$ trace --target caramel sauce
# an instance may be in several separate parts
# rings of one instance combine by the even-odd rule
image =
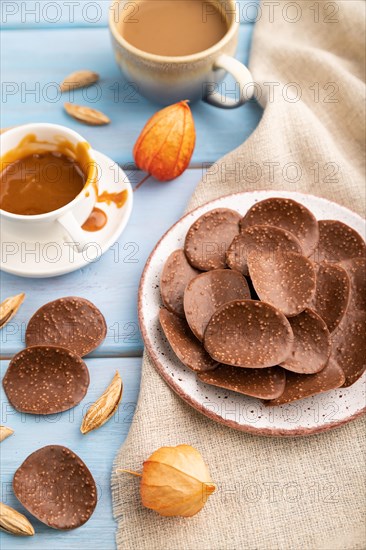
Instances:
[[[53,143],[39,140],[34,134],[29,134],[21,140],[18,146],[4,154],[0,160],[0,209],[19,215],[37,215],[54,211],[69,203],[80,193],[82,189],[90,184],[95,186],[97,175],[97,170],[88,153],[90,146],[85,142],[75,145],[60,136],[55,136]]]
[[[78,163],[61,153],[47,152],[49,153],[34,154],[16,161],[3,170],[0,181],[0,208],[11,213],[22,215],[35,215],[47,213],[58,209],[72,201],[84,187],[86,179]]]
[[[108,204],[109,205],[113,203],[118,207],[116,208],[121,208],[125,203],[127,199],[128,195],[127,189],[120,192],[110,193],[109,193],[105,191],[98,195],[97,202],[104,202]]]
[[[83,230],[91,232],[95,232],[100,230],[106,225],[108,218],[104,211],[96,207],[95,207],[86,221],[82,226]]]
[[[93,232],[101,230],[106,224],[108,220],[107,216],[104,211],[96,207],[95,206],[89,217],[83,225],[82,228],[83,230]],[[97,198],[97,202],[104,202],[109,205],[113,203],[119,208],[123,206],[127,200],[128,194],[127,190],[124,190],[120,192],[110,193],[105,191],[100,194]]]

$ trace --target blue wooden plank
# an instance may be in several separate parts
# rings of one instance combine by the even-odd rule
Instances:
[[[141,130],[148,119],[159,107],[136,94],[132,85],[123,78],[114,60],[108,30],[102,29],[72,29],[4,31],[1,36],[2,104],[2,126],[6,127],[29,122],[53,122],[69,126],[82,134],[94,147],[122,164],[132,163],[132,148]],[[215,161],[223,155],[241,144],[253,131],[261,118],[262,110],[254,101],[237,110],[227,111],[199,102],[192,106],[197,132],[196,148],[192,160],[192,165]],[[84,125],[68,117],[63,109],[64,102],[70,100],[69,94],[58,94],[57,84],[69,73],[82,68],[89,68],[101,73],[100,85],[74,92],[74,103],[85,104],[101,110],[110,116],[112,123],[108,126],[95,128]],[[244,62],[248,61],[253,25],[245,25],[241,30],[237,57]],[[229,92],[233,87],[228,79],[226,86]]]
[[[50,2],[46,0],[3,0],[1,4],[1,16],[3,27],[8,30],[19,29],[39,29],[46,28],[53,29],[67,27],[71,27],[75,29],[81,27],[89,27],[93,28],[104,27],[108,26],[108,18],[111,2],[108,0],[102,0],[90,2],[89,0],[79,0],[75,2],[69,2],[61,0]]]
[[[90,371],[91,383],[86,397],[77,407],[61,414],[42,417],[21,414],[13,410],[6,398],[1,385],[0,392],[2,405],[1,412],[1,424],[12,427],[15,433],[1,444],[1,501],[26,514],[34,526],[36,533],[35,537],[13,537],[1,532],[0,537],[0,547],[4,550],[37,550],[41,549],[68,550],[86,549],[93,550],[113,550],[115,546],[115,524],[112,514],[110,479],[114,457],[127,435],[137,401],[139,387],[141,359],[89,359],[87,363]],[[56,444],[68,446],[81,457],[90,469],[97,483],[99,499],[96,510],[90,520],[79,529],[67,532],[56,531],[35,520],[20,504],[13,493],[11,485],[14,472],[31,452],[50,444]],[[79,430],[82,418],[89,405],[94,402],[109,384],[117,369],[123,379],[124,389],[122,402],[116,415],[100,429],[83,436]],[[3,376],[7,367],[7,361],[1,361],[1,371]]]
[[[97,1],[81,0],[70,2],[59,0],[51,2],[47,0],[1,0],[1,19],[3,27],[8,30],[17,29],[35,29],[47,28],[52,29],[70,27],[74,29],[88,27],[94,28],[107,27],[111,3],[111,0],[101,0]],[[254,22],[269,9],[268,3],[259,8],[259,0],[236,0],[238,15],[242,24]]]
[[[9,357],[24,347],[24,336],[26,325],[31,315],[44,303],[62,296],[79,295],[91,300],[99,307],[106,317],[108,333],[105,343],[92,355],[97,356],[137,355],[142,353],[142,343],[138,327],[136,305],[138,284],[143,267],[150,252],[163,233],[181,217],[189,198],[202,175],[201,170],[187,170],[178,180],[165,183],[149,180],[134,194],[134,209],[128,226],[115,245],[96,262],[83,269],[64,276],[48,279],[25,279],[1,272],[0,294],[2,299],[20,292],[26,292],[26,299],[15,318],[8,323],[0,332],[1,357]],[[141,172],[130,172],[129,177],[134,185],[143,178]]]

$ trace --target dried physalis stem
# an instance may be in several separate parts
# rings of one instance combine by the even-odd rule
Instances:
[[[126,473],[132,475],[136,477],[142,477],[142,473],[139,473],[132,470],[126,469],[116,469],[116,472],[119,473]]]
[[[110,119],[105,114],[98,110],[87,107],[69,103],[65,103],[64,106],[65,111],[72,117],[78,120],[87,124],[96,126],[105,125],[110,123]]]
[[[10,428],[5,426],[0,426],[0,442],[6,439],[7,437],[11,436],[14,432],[15,431]]]
[[[18,512],[12,508],[8,506],[3,503],[0,503],[0,529],[4,531],[9,534],[20,536],[33,536],[35,532],[33,527],[27,518],[22,514]]]
[[[117,371],[111,383],[106,390],[101,396],[88,410],[83,420],[81,427],[81,432],[85,434],[100,427],[110,419],[116,412],[119,404],[122,398],[123,385],[122,380],[118,372]]]
[[[72,73],[66,77],[60,85],[60,89],[62,93],[73,89],[77,89],[87,87],[99,81],[99,74],[95,72],[88,70],[81,70]]]
[[[143,464],[142,474],[127,469],[116,469],[117,473],[126,473],[141,477],[140,491],[143,505],[155,511],[162,516],[175,516],[190,517],[199,512],[207,502],[208,496],[215,492],[216,486],[212,481],[209,471],[200,453],[190,445],[179,445],[175,447],[163,447],[154,452]]]
[[[24,300],[25,296],[24,292],[15,296],[10,297],[3,301],[0,305],[0,329],[4,327],[6,323],[10,321],[11,318],[15,315]]]

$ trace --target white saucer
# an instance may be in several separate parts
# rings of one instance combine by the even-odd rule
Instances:
[[[114,203],[108,204],[104,202],[97,203],[97,207],[105,212],[107,216],[107,222],[104,228],[98,231],[89,233],[91,239],[81,252],[77,252],[75,247],[71,243],[71,238],[58,222],[50,224],[48,232],[42,241],[36,242],[28,240],[26,234],[23,238],[15,237],[4,229],[1,233],[1,246],[0,269],[8,273],[19,276],[36,278],[57,276],[77,270],[96,260],[113,245],[126,226],[131,215],[133,202],[133,191],[129,180],[125,172],[111,159],[99,152],[94,150],[93,154],[103,175],[99,183],[99,192],[122,192],[125,188],[128,192],[128,199],[122,208],[118,208]]]

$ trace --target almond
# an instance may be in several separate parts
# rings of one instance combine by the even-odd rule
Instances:
[[[6,439],[7,437],[11,436],[14,432],[15,431],[10,428],[5,426],[0,426],[0,442]]]
[[[24,300],[26,294],[22,293],[15,296],[10,297],[3,301],[0,305],[0,329],[4,327],[16,313]]]
[[[9,534],[20,536],[33,536],[35,532],[33,527],[26,517],[12,508],[8,506],[3,503],[0,503],[0,529],[4,531]]]
[[[72,73],[66,77],[60,85],[60,89],[62,93],[73,89],[77,89],[87,87],[99,81],[99,74],[95,72],[88,70],[81,70]]]
[[[72,117],[78,120],[87,124],[96,126],[105,125],[110,123],[110,119],[105,114],[100,111],[84,106],[69,103],[65,103],[64,106],[66,112]]]
[[[83,420],[81,427],[81,432],[85,434],[100,427],[105,423],[116,413],[119,404],[122,398],[123,385],[122,380],[118,372],[117,371],[111,383],[101,396],[88,410]]]

